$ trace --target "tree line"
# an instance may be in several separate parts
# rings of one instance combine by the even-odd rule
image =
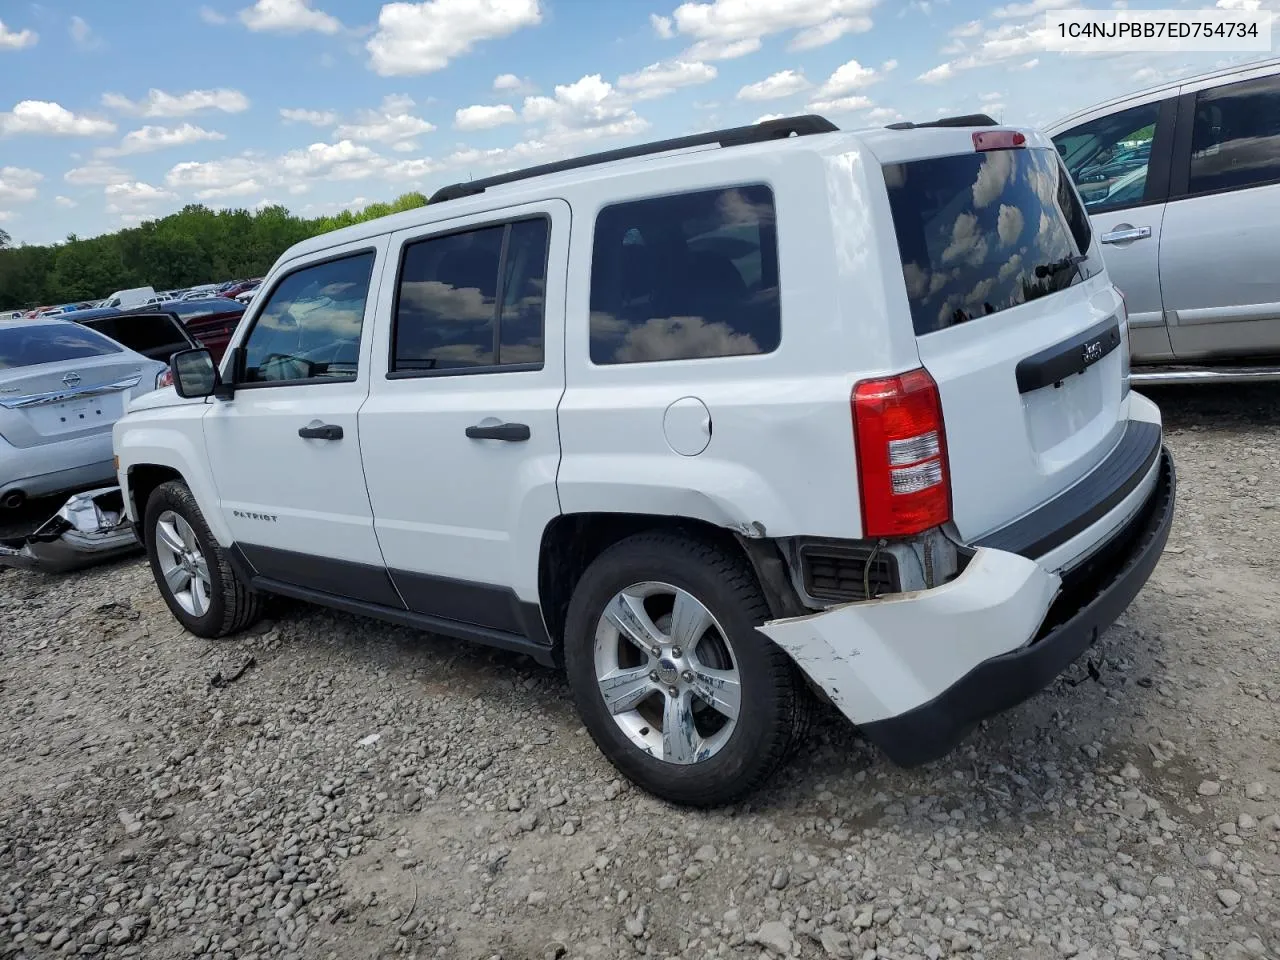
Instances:
[[[216,210],[194,203],[169,216],[96,237],[81,240],[72,233],[63,244],[9,246],[9,235],[0,230],[0,310],[104,298],[116,290],[145,286],[165,291],[205,283],[262,276],[289,246],[307,238],[360,222],[421,206],[428,201],[422,193],[406,193],[390,203],[375,203],[358,212],[347,211],[312,219],[297,217],[282,206],[272,205],[253,212],[244,209]]]

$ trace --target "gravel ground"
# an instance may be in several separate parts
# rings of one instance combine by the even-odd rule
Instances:
[[[284,957],[599,958],[628,957],[1043,958],[1280,957],[1280,769],[1276,624],[1280,622],[1280,389],[1220,389],[1153,394],[1163,404],[1180,475],[1179,520],[1155,577],[1096,653],[1097,680],[1081,667],[1033,701],[990,723],[945,760],[912,772],[893,768],[834,715],[823,714],[806,748],[771,788],[741,807],[709,814],[672,809],[623,784],[585,736],[558,675],[518,658],[300,605],[281,604],[254,634],[211,644],[182,633],[163,606],[141,561],[62,578],[0,572],[0,956]]]

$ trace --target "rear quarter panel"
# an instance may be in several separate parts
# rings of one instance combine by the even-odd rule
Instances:
[[[696,155],[674,169],[660,167],[584,183],[564,192],[575,210],[566,323],[566,394],[560,406],[562,458],[558,484],[563,512],[635,512],[696,518],[752,536],[816,535],[855,538],[862,532],[849,396],[855,381],[919,364],[910,324],[892,323],[887,291],[903,284],[892,232],[886,231],[887,203],[876,204],[884,189],[878,162],[847,135],[830,135],[821,142],[763,150],[747,147]],[[782,335],[779,349],[768,355],[597,365],[589,360],[590,269],[597,213],[608,203],[761,182],[773,189],[777,219]],[[701,455],[683,456],[668,443],[663,420],[670,404],[687,397],[698,397],[710,412],[711,438]]]

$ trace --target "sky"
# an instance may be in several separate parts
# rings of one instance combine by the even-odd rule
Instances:
[[[500,171],[636,142],[755,122],[762,117],[820,113],[846,129],[980,111],[1006,123],[1042,125],[1088,104],[1262,54],[1159,54],[1083,55],[1047,51],[1044,11],[1065,6],[1063,0],[534,0],[255,0],[0,0],[0,226],[18,243],[45,243],[98,234],[174,212],[189,203],[252,209],[277,202],[304,216],[316,216]],[[1215,7],[1214,0],[1106,0],[1085,6],[1194,9]],[[1252,9],[1280,5],[1276,0],[1216,0],[1217,8]]]

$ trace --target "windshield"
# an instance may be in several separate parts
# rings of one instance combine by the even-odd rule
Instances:
[[[1061,290],[1102,269],[1101,263],[1083,259],[1092,241],[1089,222],[1056,152],[1046,149],[1015,149],[979,152],[886,165],[884,171],[915,333],[922,335],[1005,310]]]
[[[0,327],[0,370],[87,359],[123,352],[121,346],[92,331],[70,324],[57,323],[6,328]]]

